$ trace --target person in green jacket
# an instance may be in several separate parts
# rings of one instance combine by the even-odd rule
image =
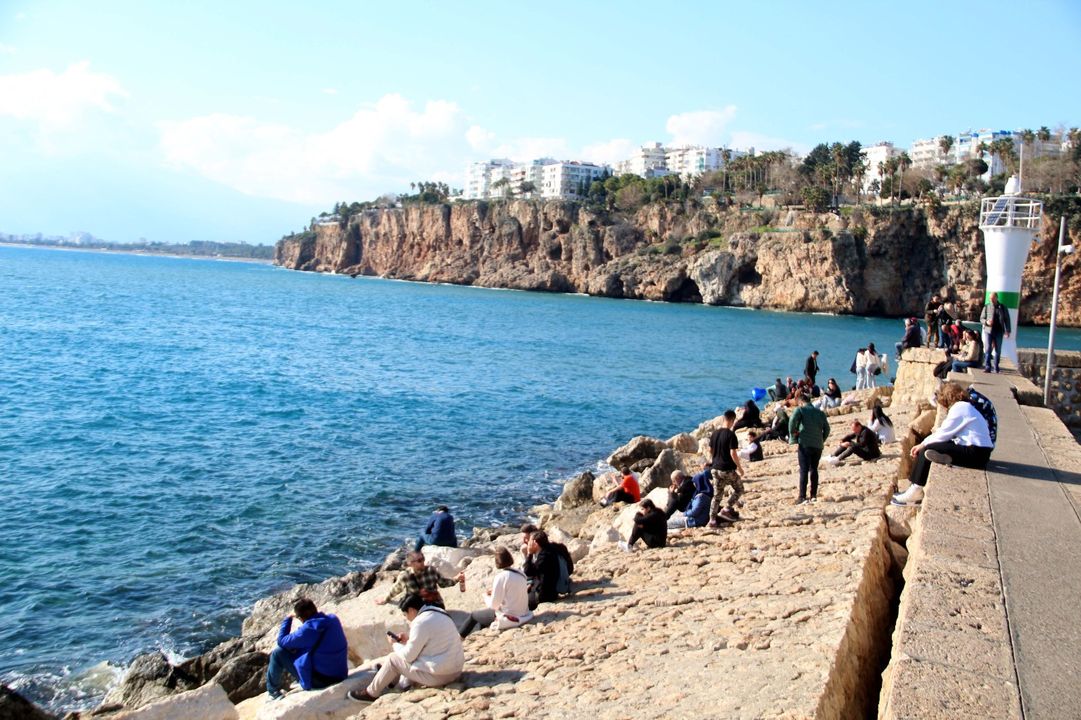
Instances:
[[[816,502],[819,476],[818,467],[830,429],[825,413],[813,406],[809,395],[805,393],[800,397],[802,404],[792,414],[789,423],[789,444],[798,444],[799,478],[799,496],[794,504],[799,505],[809,501]],[[806,495],[808,476],[810,480],[810,496]]]

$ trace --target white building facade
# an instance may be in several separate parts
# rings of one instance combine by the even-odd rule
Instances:
[[[533,197],[574,199],[584,197],[593,181],[602,179],[612,173],[608,166],[572,161],[559,161],[549,158],[544,158],[518,164],[504,158],[472,163],[467,167],[465,188],[462,196],[464,200],[488,199],[510,197]],[[532,183],[531,190],[526,183]]]
[[[881,186],[884,176],[880,167],[888,160],[899,155],[900,151],[890,142],[880,142],[863,149],[862,153],[865,159],[866,171],[863,188],[865,192],[870,192],[872,184],[877,181]]]
[[[661,143],[656,142],[640,146],[629,159],[618,162],[615,166],[615,175],[633,174],[645,178],[655,177],[668,174],[668,169],[666,163],[666,150]]]
[[[610,167],[581,162],[565,161],[547,164],[542,167],[541,182],[538,187],[542,198],[555,198],[576,199],[585,197],[592,182],[602,179],[610,174]]]

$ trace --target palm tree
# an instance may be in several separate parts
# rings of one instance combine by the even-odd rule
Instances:
[[[900,172],[900,177],[898,181],[898,189],[897,193],[898,201],[901,200],[900,196],[903,185],[904,171],[912,166],[912,161],[907,152],[902,151],[897,158],[897,166]]]
[[[941,152],[947,159],[947,164],[949,164],[949,155],[955,143],[955,138],[950,135],[945,135],[940,137],[939,142],[939,148]]]
[[[1052,134],[1050,130],[1047,126],[1041,126],[1037,132],[1037,138],[1042,142],[1050,142]]]

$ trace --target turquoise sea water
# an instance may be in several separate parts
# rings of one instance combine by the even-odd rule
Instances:
[[[820,349],[823,377],[837,376],[847,388],[852,351],[872,340],[884,353],[902,333],[897,320],[805,315],[437,286],[297,273],[264,265],[0,247],[0,490],[4,498],[0,548],[0,679],[54,709],[85,706],[99,699],[112,674],[139,653],[158,647],[176,655],[193,654],[234,633],[255,599],[297,582],[317,580],[368,566],[417,530],[435,504],[450,504],[463,534],[473,525],[516,519],[532,504],[553,499],[563,479],[590,467],[635,434],[669,437],[746,400],[750,388],[799,371],[810,349]],[[1046,345],[1046,332],[1025,328],[1021,345]],[[1081,348],[1081,332],[1063,331],[1058,346]]]

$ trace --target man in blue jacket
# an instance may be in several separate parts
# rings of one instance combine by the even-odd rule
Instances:
[[[293,605],[294,614],[283,619],[277,641],[278,646],[270,655],[267,676],[267,690],[272,699],[282,698],[282,687],[285,673],[296,677],[304,690],[319,689],[331,686],[343,680],[348,675],[347,654],[347,642],[339,619],[334,615],[321,614],[310,599],[300,597]],[[292,621],[294,616],[303,623],[295,632],[290,632]]]
[[[457,547],[454,519],[447,506],[439,506],[432,515],[423,533],[418,537],[414,547],[414,551],[419,551],[426,545],[430,545],[450,547]]]

